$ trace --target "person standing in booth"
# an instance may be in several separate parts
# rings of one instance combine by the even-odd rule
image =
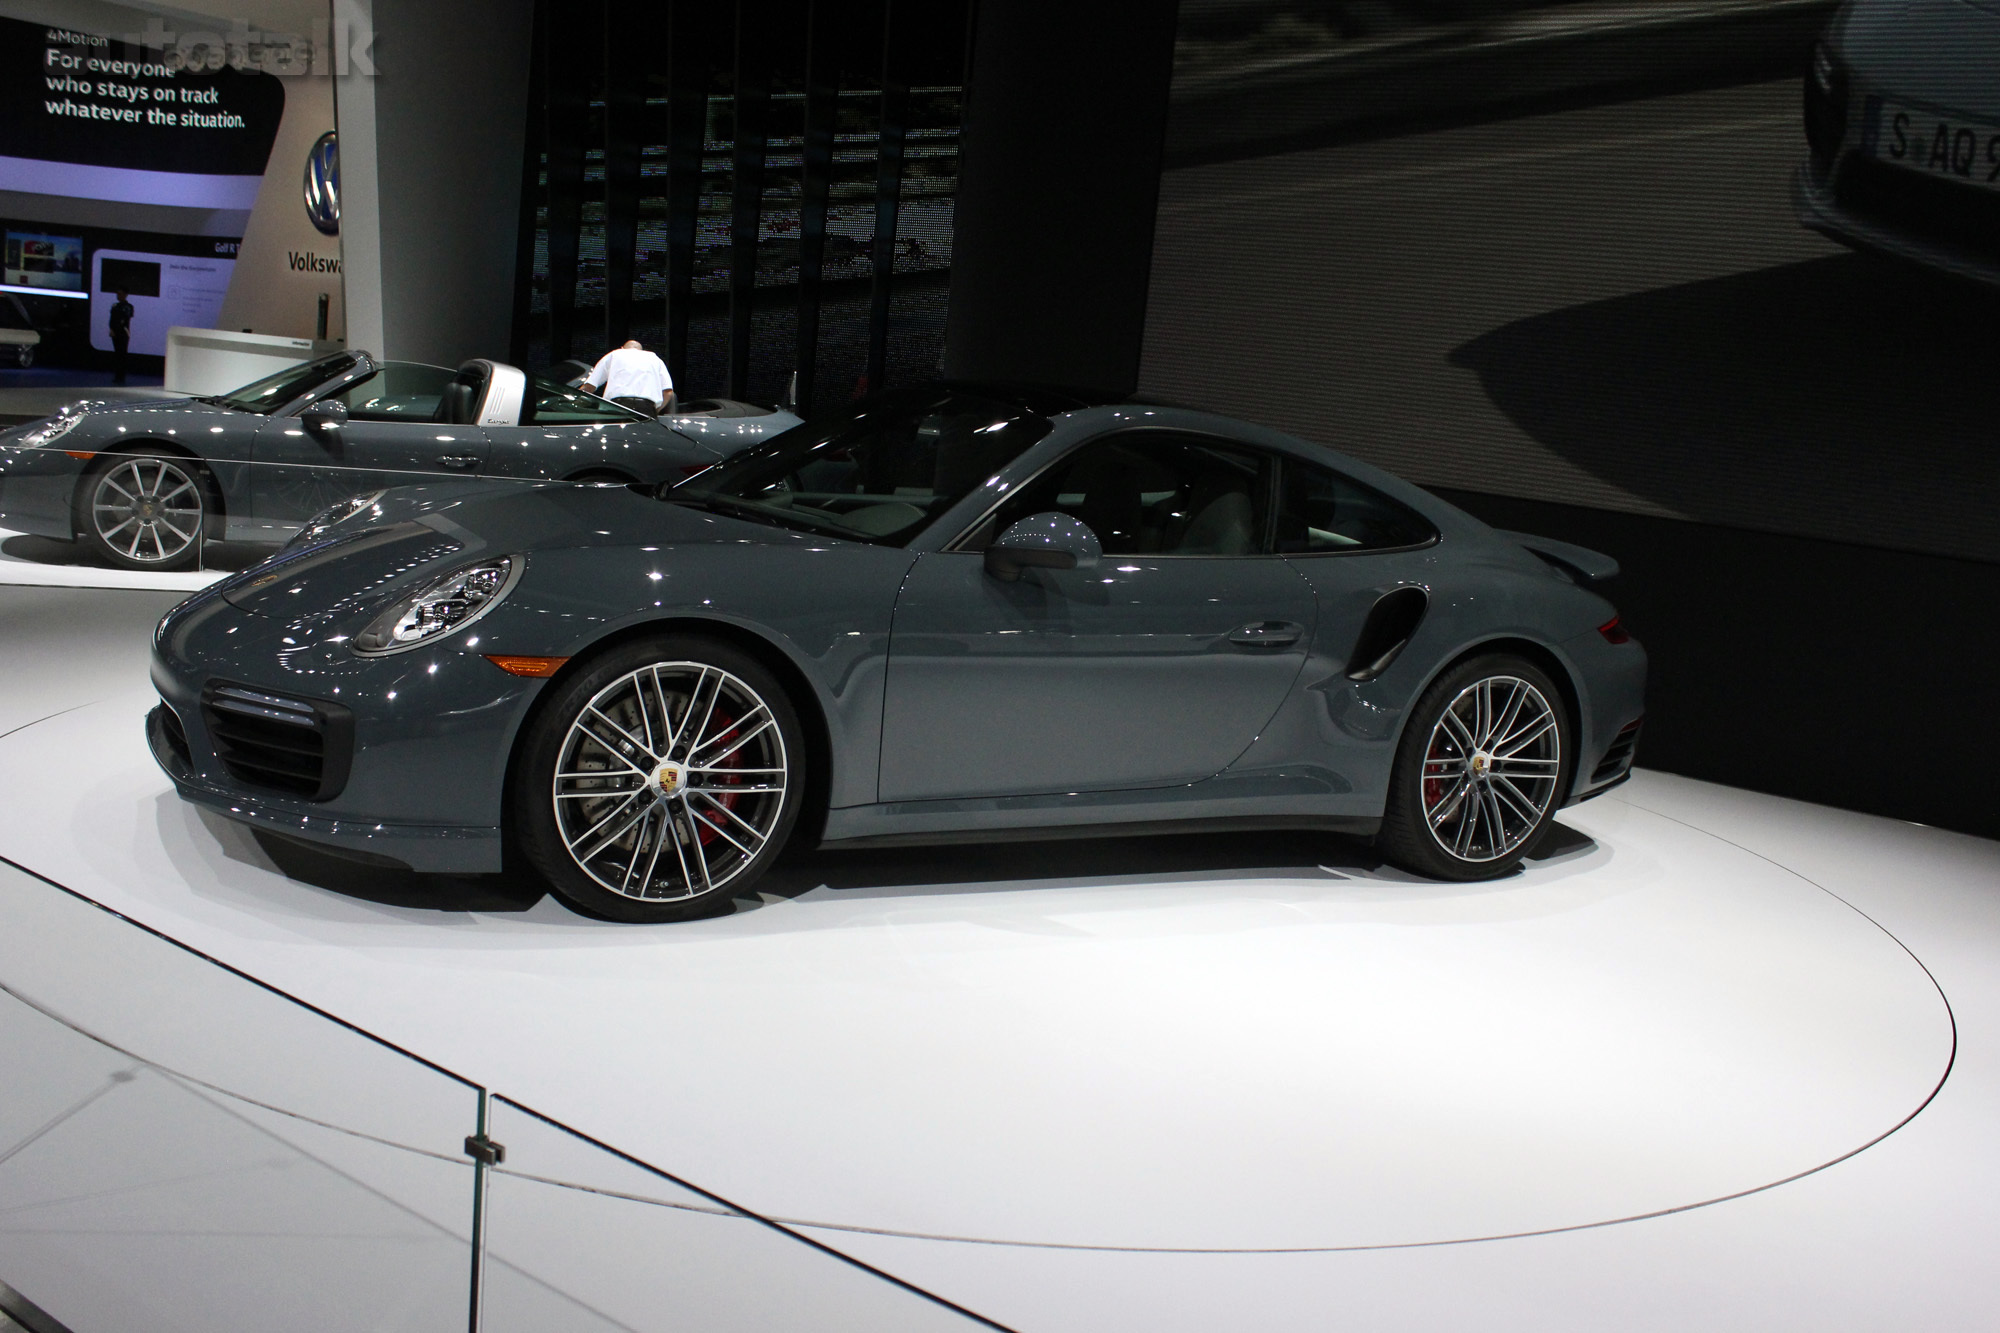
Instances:
[[[584,382],[588,388],[622,406],[654,417],[668,410],[675,395],[670,373],[662,360],[655,354],[645,350],[637,340],[631,340],[608,353],[598,361]]]
[[[127,369],[127,357],[130,339],[130,326],[136,312],[129,300],[129,294],[122,289],[116,292],[117,300],[109,313],[109,332],[114,351],[114,385],[126,385]]]

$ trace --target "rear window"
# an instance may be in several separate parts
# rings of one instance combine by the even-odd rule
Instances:
[[[1436,528],[1418,513],[1381,493],[1330,470],[1287,455],[1282,463],[1276,547],[1285,554],[1306,554],[1385,549],[1423,545],[1437,538]]]

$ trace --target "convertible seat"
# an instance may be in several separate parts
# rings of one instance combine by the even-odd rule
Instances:
[[[449,424],[473,424],[476,405],[476,396],[472,385],[460,382],[455,382],[445,389],[440,403],[439,416],[442,421]]]

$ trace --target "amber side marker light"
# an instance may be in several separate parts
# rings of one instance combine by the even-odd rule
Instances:
[[[98,455],[93,451],[64,450],[68,457],[79,460],[86,461],[93,459]]]
[[[1624,644],[1631,641],[1631,636],[1628,631],[1623,628],[1619,616],[1598,627],[1598,631],[1607,642],[1616,645]]]
[[[486,659],[502,670],[518,677],[543,678],[552,676],[564,666],[570,658],[560,657],[485,655]]]

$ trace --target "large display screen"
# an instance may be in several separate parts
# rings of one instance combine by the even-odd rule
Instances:
[[[12,19],[0,19],[0,190],[193,207],[250,209],[285,106],[283,81],[263,72],[174,70],[144,47]]]
[[[1932,553],[2000,559],[1995,429],[1985,395],[1999,322],[1992,288],[1932,265],[1856,252],[1803,225],[1794,185],[1808,162],[1807,91],[1847,77],[1832,64],[1808,75],[1815,38],[1836,7],[1795,3],[1659,6],[1484,0],[1186,0],[1182,7],[1140,391],[1258,420],[1366,458],[1430,486]],[[2000,254],[1983,182],[1947,178],[1951,152],[1893,161],[1895,105],[1887,107],[1876,156],[1842,176],[1854,209],[1916,228],[1935,219],[1944,250]],[[1946,106],[1951,88],[1992,87],[2000,70],[1969,64],[2000,48],[2000,17],[1970,5],[1962,48],[1882,53],[1879,69],[1940,69],[1938,86],[1894,91],[1904,102]]]
[[[8,230],[5,235],[4,268],[0,268],[0,281],[6,285],[54,294],[81,294],[83,289],[83,242],[81,237]]]

